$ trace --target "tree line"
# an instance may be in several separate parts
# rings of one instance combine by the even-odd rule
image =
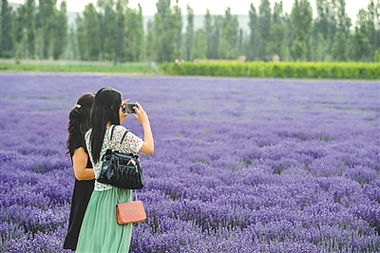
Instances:
[[[211,15],[208,9],[204,16],[203,27],[194,29],[194,13],[191,7],[187,5],[187,14],[184,18],[177,1],[173,5],[170,0],[158,0],[156,4],[157,11],[144,30],[143,15],[141,5],[136,9],[129,8],[127,0],[98,0],[96,4],[87,4],[82,14],[77,16],[75,26],[68,27],[67,11],[65,0],[57,7],[57,0],[27,0],[14,11],[6,0],[1,0],[1,47],[0,58],[60,59],[64,58],[97,61],[130,62],[146,61],[169,62],[179,59],[190,61],[197,59],[235,59],[244,55],[248,61],[270,61],[275,57],[282,61],[380,61],[380,0],[370,0],[367,8],[359,10],[355,25],[346,12],[345,0],[316,0],[317,16],[313,19],[313,11],[309,0],[294,0],[291,13],[284,13],[282,1],[276,2],[272,7],[269,0],[261,0],[259,6],[249,5],[249,24],[239,24],[237,16],[232,14],[230,8],[226,9],[224,15]],[[249,25],[249,34],[243,32],[242,25]],[[183,19],[186,19],[186,28],[184,24]]]

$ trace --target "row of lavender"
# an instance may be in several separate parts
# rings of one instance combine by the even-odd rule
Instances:
[[[67,115],[79,95],[85,92],[95,92],[101,87],[110,86],[122,91],[125,97],[141,103],[148,113],[155,139],[155,154],[150,156],[141,155],[145,171],[145,188],[136,194],[145,204],[148,220],[133,228],[132,252],[373,252],[380,247],[380,102],[380,84],[367,82],[223,79],[115,77],[99,76],[48,76],[8,74],[1,76],[0,215],[1,248],[8,252],[64,252],[62,246],[67,227],[73,183],[73,172],[65,148]],[[124,124],[141,137],[142,130],[132,116]]]

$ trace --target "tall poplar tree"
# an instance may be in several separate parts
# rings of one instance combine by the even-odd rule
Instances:
[[[26,5],[22,5],[15,11],[13,20],[14,22],[12,28],[12,34],[15,45],[14,57],[18,60],[26,57],[26,49],[25,45],[26,37],[25,20],[26,14]]]
[[[82,60],[92,60],[94,61],[99,60],[101,51],[100,39],[102,36],[100,28],[99,16],[93,4],[91,3],[86,5],[83,13],[83,17],[77,17],[77,33],[79,53]]]
[[[212,24],[213,20],[209,10],[207,9],[204,20],[204,28],[206,40],[206,55],[208,59],[214,58],[213,57],[213,46],[212,42],[213,32],[213,28]]]
[[[259,26],[260,37],[259,52],[258,50],[259,55],[262,60],[270,60],[270,56],[271,57],[268,53],[268,43],[270,40],[270,31],[271,27],[272,19],[270,4],[269,0],[261,0],[259,8],[258,26]]]
[[[33,0],[27,0],[26,3],[26,11],[25,16],[26,24],[25,22],[26,34],[26,39],[28,55],[31,59],[35,57],[36,36],[35,24],[36,10],[35,1]]]
[[[291,44],[291,51],[293,59],[297,61],[304,61],[308,60],[309,50],[309,38],[312,26],[312,9],[308,0],[295,0],[294,3],[293,8],[291,12],[291,17],[292,27],[295,33],[295,37]]]
[[[259,53],[260,47],[262,44],[260,36],[260,32],[258,24],[258,16],[256,10],[256,9],[252,3],[250,4],[249,17],[249,32],[250,30],[249,40],[246,51],[248,60],[252,61],[253,60],[258,60],[260,56]]]
[[[188,5],[187,6],[187,24],[185,38],[185,60],[192,60],[194,52],[193,51],[195,41],[194,40],[194,13],[192,8]]]
[[[12,57],[13,54],[14,44],[12,33],[12,26],[13,20],[12,9],[9,5],[7,0],[1,0],[1,13],[0,22],[1,22],[0,26],[1,30],[0,33],[1,39],[0,38],[1,44],[0,58],[1,57],[8,58]]]
[[[42,43],[41,48],[42,46],[42,57],[46,59],[49,57],[51,51],[51,47],[53,34],[54,25],[55,11],[56,0],[48,0],[50,1],[43,0],[39,0],[38,10],[39,12],[39,21],[41,28],[39,32],[41,33]]]
[[[66,2],[62,0],[59,10],[55,10],[55,13],[53,21],[52,40],[52,53],[53,57],[55,60],[59,59],[66,49],[67,43],[68,25],[66,13],[67,12],[66,7]]]
[[[336,0],[335,3],[336,9],[335,7],[336,13],[336,24],[337,31],[335,35],[334,42],[332,48],[332,55],[334,59],[334,60],[341,61],[345,61],[347,60],[346,49],[346,42],[348,38],[351,24],[351,20],[348,16],[345,9],[345,0]]]
[[[221,41],[219,47],[220,58],[225,59],[233,59],[237,57],[238,55],[238,51],[239,29],[239,25],[238,23],[237,16],[232,15],[230,7],[226,9],[223,20],[221,32]]]
[[[180,9],[177,5],[170,9],[170,0],[159,0],[156,5],[157,7],[157,12],[154,16],[154,40],[155,44],[154,46],[156,54],[155,59],[159,62],[172,62],[177,58],[181,58],[182,26],[182,17]]]
[[[144,48],[144,40],[143,21],[142,10],[140,4],[137,11],[128,7],[126,14],[126,20],[125,24],[126,34],[125,42],[126,46],[126,61],[138,61],[142,60]],[[151,26],[151,24],[148,25]],[[148,28],[151,29],[151,27]]]
[[[204,30],[205,29],[199,29],[195,32],[194,41],[194,59],[199,58],[197,59],[202,59],[207,58],[207,47],[206,34]]]
[[[285,24],[285,20],[283,12],[283,8],[282,1],[275,3],[273,10],[272,21],[270,32],[270,40],[267,44],[268,52],[270,56],[277,55],[280,57],[280,60],[288,60],[287,39],[287,28]]]

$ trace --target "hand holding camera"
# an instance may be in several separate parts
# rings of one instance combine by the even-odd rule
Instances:
[[[132,104],[126,103],[125,102],[122,106],[122,109],[123,113],[128,114],[135,114],[135,118],[139,121],[140,124],[149,123],[149,120],[147,115],[142,106],[137,102],[135,103],[130,103]]]
[[[136,114],[135,112],[135,117],[139,122],[140,124],[149,123],[149,120],[147,115],[142,106],[137,102],[136,103],[137,106],[134,106],[135,110]]]
[[[134,107],[138,105],[136,104],[132,104],[124,103],[122,106],[122,110],[124,114],[135,114],[136,112],[136,111]]]

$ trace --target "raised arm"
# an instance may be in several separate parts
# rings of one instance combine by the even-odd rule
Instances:
[[[130,131],[126,132],[126,128],[122,126],[123,121],[127,118],[127,116],[120,107],[119,113],[120,119],[120,125],[117,125],[114,129],[115,138],[121,142],[112,144],[117,146],[114,147],[124,152],[128,152],[130,151],[135,153],[140,152],[147,154],[154,154],[154,142],[149,120],[147,115],[142,106],[138,102],[137,105],[138,107],[135,106],[136,113],[134,115],[141,125],[142,125],[144,134],[144,139],[142,139]],[[124,100],[123,103],[127,103],[127,100]]]
[[[149,120],[147,115],[142,106],[138,103],[137,102],[138,107],[137,108],[135,107],[136,112],[135,117],[139,122],[142,125],[144,134],[144,142],[140,150],[138,151],[148,154],[153,154],[154,152],[154,142]]]
[[[154,142],[150,125],[149,120],[147,123],[143,123],[142,125],[144,134],[144,142],[140,150],[140,152],[142,152],[148,154],[153,154],[154,152]]]
[[[83,147],[78,147],[74,152],[72,159],[75,178],[80,181],[83,180],[91,180],[95,178],[94,170],[91,168],[86,168],[87,164],[89,158]]]

